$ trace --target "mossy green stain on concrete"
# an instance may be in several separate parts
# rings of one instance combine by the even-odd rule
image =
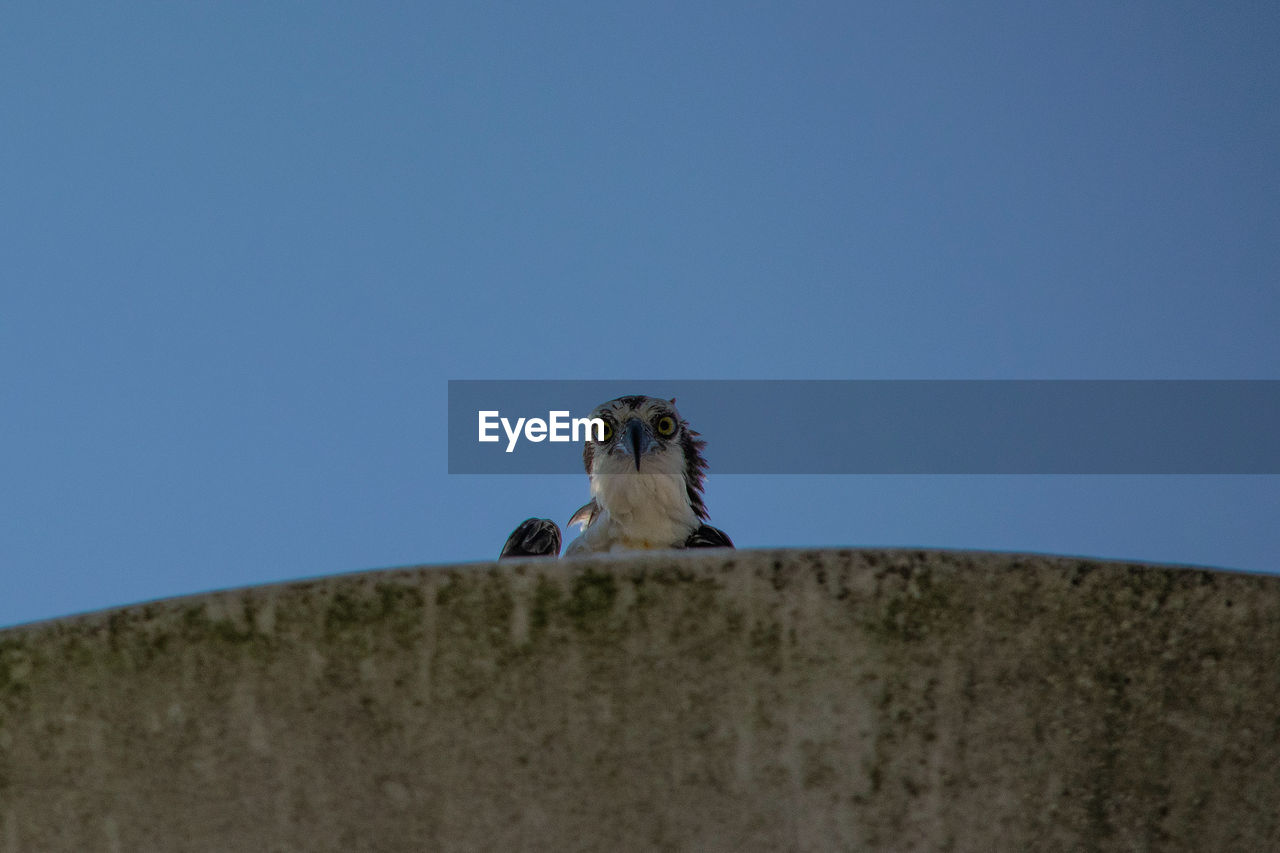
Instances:
[[[9,638],[0,633],[0,694],[6,691],[13,692],[22,688],[31,669],[32,664],[30,655],[23,637],[16,634]]]
[[[867,625],[869,629],[882,635],[887,641],[908,643],[923,640],[930,632],[945,630],[964,615],[951,606],[947,586],[958,581],[953,578],[936,578],[928,573],[916,571],[911,573],[885,572],[886,578],[894,588],[881,597],[881,605],[874,621]]]
[[[1280,579],[1029,556],[909,551],[736,551],[501,563],[372,573],[156,603],[0,633],[0,851],[102,849],[107,825],[123,849],[400,850],[540,847],[611,849],[1279,849],[1280,741]]]
[[[573,578],[569,596],[563,605],[565,614],[577,630],[586,632],[597,630],[608,621],[613,611],[618,594],[618,582],[612,573],[604,573],[591,570],[587,570]]]
[[[538,632],[544,631],[550,624],[556,611],[560,608],[563,597],[563,593],[559,585],[544,576],[539,576],[536,581],[532,604],[531,621],[532,628]]]
[[[151,639],[149,646],[157,654],[163,654],[171,642],[177,639],[187,643],[211,641],[225,646],[238,647],[270,642],[270,638],[258,632],[253,625],[254,606],[248,600],[242,604],[242,618],[218,617],[211,616],[205,607],[193,605],[183,610],[181,626],[175,633],[157,633]]]
[[[758,621],[751,628],[748,637],[752,660],[772,672],[776,672],[780,670],[783,664],[782,654],[783,646],[783,628],[778,622],[764,621]]]
[[[401,583],[384,582],[376,584],[370,589],[334,592],[325,610],[324,622],[327,636],[332,639],[358,643],[375,628],[374,633],[387,634],[399,648],[411,648],[421,634],[421,619],[425,604],[423,592],[415,587]],[[250,611],[245,613],[248,625],[254,625],[254,614]]]

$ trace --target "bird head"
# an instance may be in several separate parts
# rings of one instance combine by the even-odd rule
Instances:
[[[594,433],[584,446],[584,468],[591,479],[640,473],[683,477],[690,507],[699,518],[705,519],[707,515],[702,499],[704,472],[708,465],[700,454],[705,444],[683,419],[675,408],[675,401],[645,396],[623,396],[602,404],[592,412],[591,417],[601,419],[605,426],[603,435],[596,441]]]

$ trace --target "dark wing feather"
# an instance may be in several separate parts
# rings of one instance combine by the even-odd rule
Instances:
[[[684,548],[734,548],[733,542],[725,532],[709,525],[703,524],[692,532],[684,544]]]
[[[536,556],[558,556],[561,548],[561,533],[555,522],[549,519],[530,518],[521,523],[509,537],[500,554],[500,558]]]

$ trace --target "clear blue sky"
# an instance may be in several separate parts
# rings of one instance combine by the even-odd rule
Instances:
[[[533,513],[563,520],[586,499],[585,477],[449,477],[445,441],[446,381],[451,378],[1280,378],[1280,3],[607,3],[25,3],[5,8],[0,45],[0,625],[195,591],[376,567],[492,558],[515,523]],[[716,477],[708,489],[712,518],[743,546],[887,545],[1030,550],[1280,571],[1280,477]]]

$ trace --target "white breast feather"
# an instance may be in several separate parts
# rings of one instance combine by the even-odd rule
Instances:
[[[636,473],[630,456],[601,455],[593,464],[592,494],[601,510],[584,532],[569,545],[564,554],[680,547],[700,522],[689,504],[684,480],[683,461],[679,453],[665,453],[645,458],[643,473]]]

